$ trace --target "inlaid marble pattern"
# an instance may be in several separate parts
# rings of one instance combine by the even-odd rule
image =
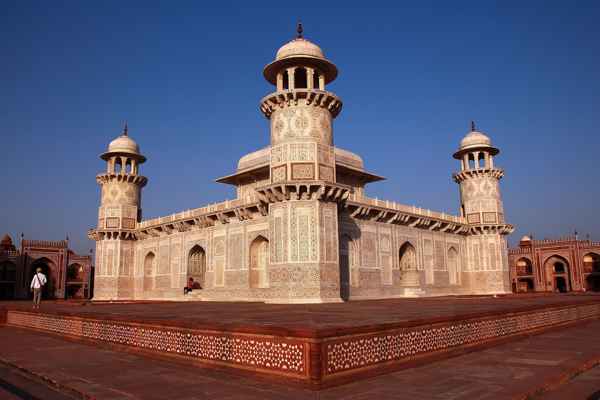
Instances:
[[[110,342],[130,346],[194,357],[229,364],[251,366],[258,368],[305,375],[305,363],[306,347],[303,342],[259,337],[237,336],[229,333],[226,335],[215,332],[182,331],[174,329],[159,330],[151,326],[130,325],[107,322],[14,312],[8,312],[8,325],[13,325],[84,338]]]
[[[326,344],[326,374],[330,374],[345,371],[431,352],[435,352],[453,347],[499,337],[529,330],[600,315],[600,307],[596,304],[591,304],[558,309],[504,316],[464,323],[459,322],[449,325],[419,329],[409,331],[405,330],[374,335],[355,336],[351,338],[332,341]]]

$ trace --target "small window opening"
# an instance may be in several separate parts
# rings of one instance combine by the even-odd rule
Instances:
[[[307,87],[307,72],[305,68],[297,68],[295,72],[294,78],[295,84],[295,88],[298,89],[306,89]]]
[[[479,164],[480,168],[484,168],[486,167],[485,163],[485,159],[484,155],[480,153],[478,157],[479,161]]]
[[[289,74],[286,70],[283,74],[283,88],[284,90],[288,90],[289,88]]]
[[[475,160],[472,154],[470,154],[469,157],[469,169],[475,169],[476,167]]]

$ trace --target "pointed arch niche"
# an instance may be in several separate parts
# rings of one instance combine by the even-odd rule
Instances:
[[[356,267],[356,246],[354,240],[349,235],[345,234],[339,238],[339,255],[340,259],[339,264],[340,293],[340,297],[344,300],[349,300],[349,292],[350,286],[358,286],[358,279]]]
[[[448,251],[448,262],[449,284],[457,284],[458,282],[459,261],[458,252],[453,245]]]
[[[268,278],[267,271],[269,256],[269,242],[264,236],[259,236],[254,239],[250,246],[250,275],[249,284],[250,288],[261,288],[268,287]]]
[[[156,267],[156,257],[153,252],[149,252],[146,256],[144,260],[144,290],[155,290],[155,279],[154,279]]]
[[[417,268],[417,264],[416,251],[412,244],[406,242],[400,247],[399,254],[400,266],[402,281],[402,285],[406,287],[410,287],[419,286],[419,278]]]
[[[546,276],[551,278],[552,286],[552,292],[568,292],[572,290],[572,283],[570,278],[571,267],[568,261],[564,257],[557,255],[553,255],[544,262],[544,265]]]
[[[206,269],[206,253],[204,249],[199,245],[195,245],[190,251],[188,255],[188,279],[186,279],[186,283],[189,278],[193,278],[194,282],[194,289],[202,289],[206,286],[204,280]]]

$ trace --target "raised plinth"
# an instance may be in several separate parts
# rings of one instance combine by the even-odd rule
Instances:
[[[230,303],[165,303],[143,304],[130,303],[84,307],[63,307],[44,304],[40,311],[12,306],[0,307],[0,322],[10,326],[122,352],[134,352],[138,355],[312,389],[321,389],[375,376],[526,337],[600,317],[600,296],[557,296],[515,298],[411,299],[356,301],[338,304],[302,305],[273,305],[241,302],[233,310]]]

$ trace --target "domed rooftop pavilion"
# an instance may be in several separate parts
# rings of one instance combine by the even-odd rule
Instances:
[[[2,238],[2,239],[0,243],[2,245],[7,245],[9,246],[13,244],[11,239],[10,236],[6,235]]]
[[[456,159],[461,159],[463,154],[466,152],[477,151],[481,151],[482,150],[487,151],[490,155],[494,156],[499,153],[499,149],[491,145],[491,140],[486,136],[479,132],[475,131],[474,123],[472,121],[472,131],[467,134],[465,138],[462,139],[460,143],[459,150],[452,155]]]
[[[276,60],[267,65],[264,69],[263,74],[266,80],[273,85],[277,86],[277,75],[283,69],[289,66],[296,66],[300,63],[309,66],[313,66],[319,69],[323,72],[325,79],[325,84],[328,84],[337,78],[338,72],[337,67],[331,62],[325,59],[324,54],[320,47],[302,38],[302,31],[301,24],[299,24],[298,33],[298,38],[283,46],[279,49],[276,55]]]
[[[139,153],[139,145],[127,135],[127,123],[124,129],[124,134],[111,142],[107,152],[102,154],[101,158],[106,161],[112,156],[117,155],[134,155],[140,164],[144,162],[148,159]]]

